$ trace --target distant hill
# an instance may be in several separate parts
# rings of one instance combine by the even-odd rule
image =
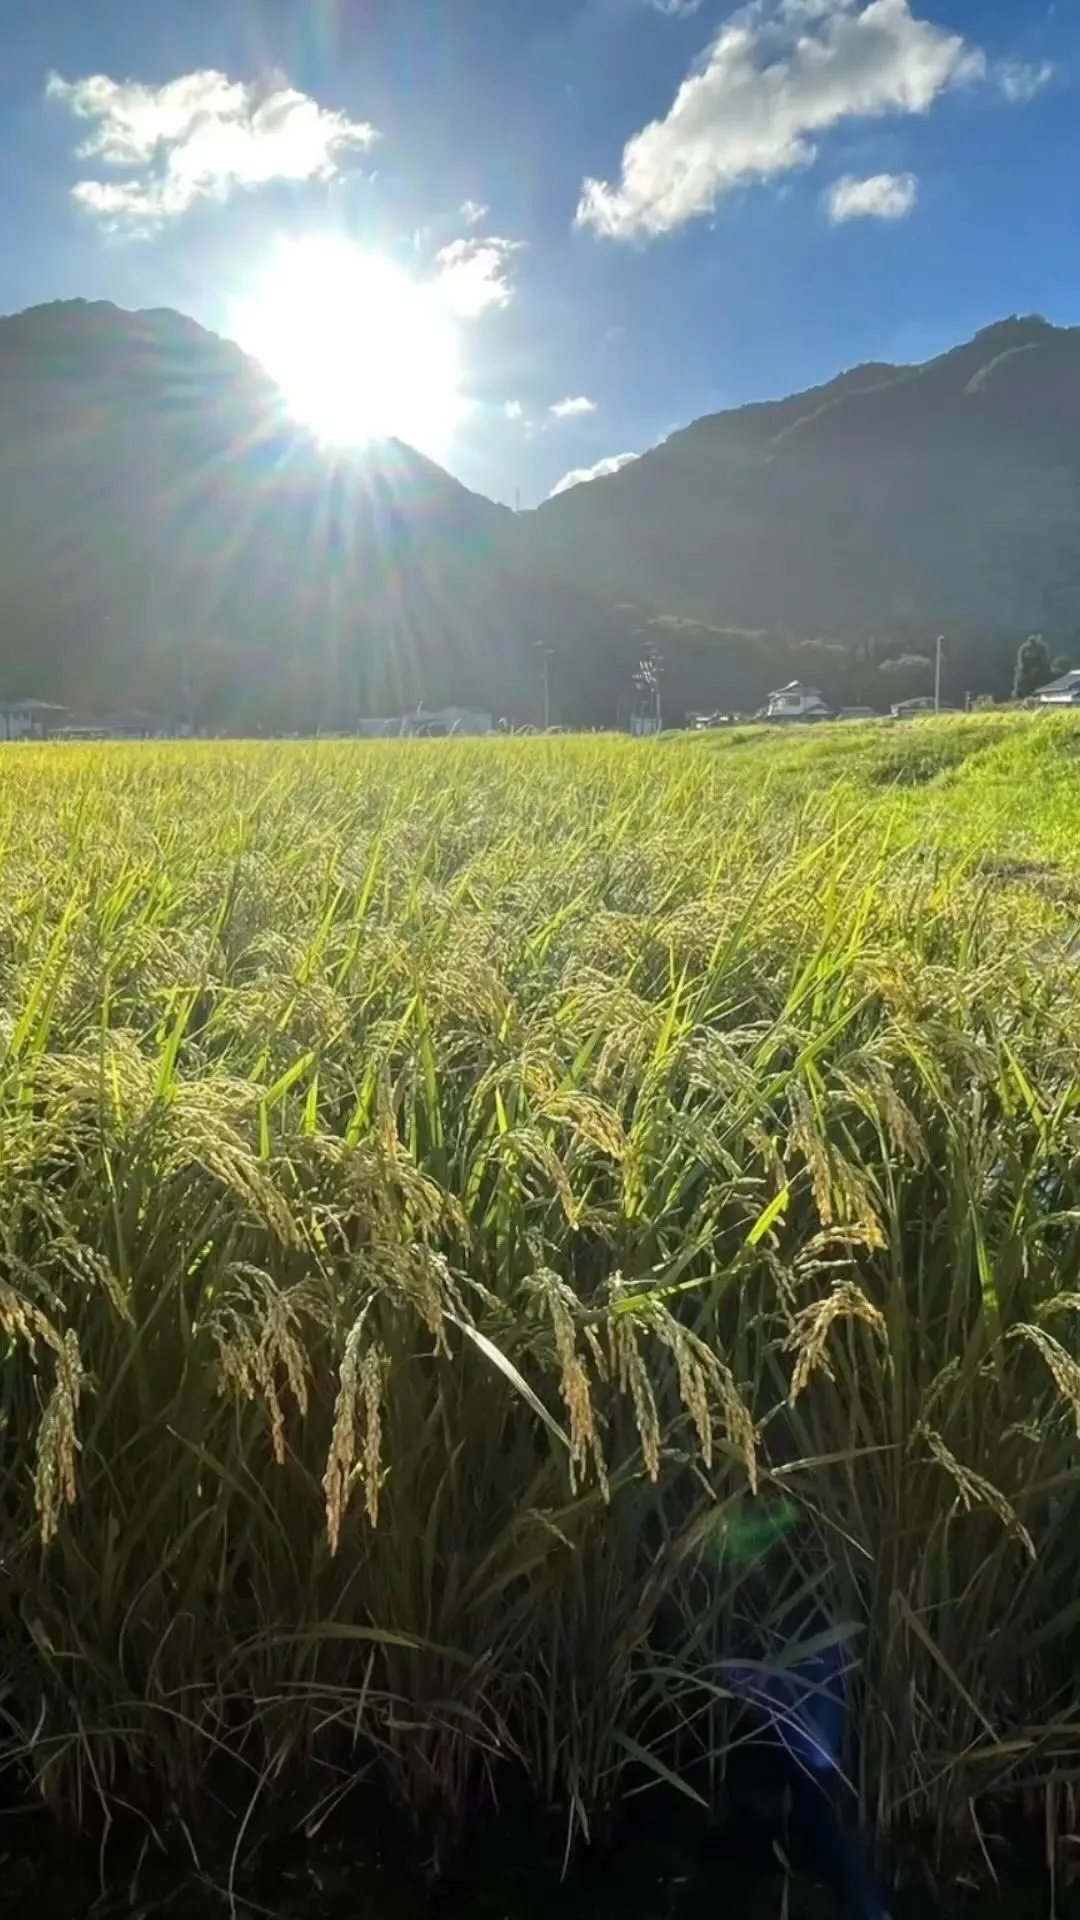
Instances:
[[[1036,317],[990,326],[965,345],[919,366],[865,365],[805,394],[702,418],[617,473],[561,493],[532,514],[527,531],[533,554],[592,587],[609,584],[671,613],[729,628],[774,629],[840,641],[942,628],[999,635],[1042,627],[1061,635],[1080,634],[1080,328],[1059,329]]]
[[[555,649],[556,718],[609,718],[612,677],[627,679],[640,652],[641,615],[607,592],[568,581],[510,539],[513,515],[470,491],[415,451],[392,440],[350,455],[326,451],[286,418],[276,388],[240,350],[172,311],[128,313],[109,305],[69,301],[0,320],[0,695],[56,699],[91,711],[133,704],[212,724],[291,729],[346,726],[361,713],[454,702],[535,719],[540,715],[541,648]]]
[[[555,721],[608,724],[634,700],[633,673],[647,648],[660,655],[665,709],[756,707],[770,688],[798,674],[835,702],[886,702],[926,688],[934,634],[947,632],[945,695],[1008,691],[1016,645],[1030,629],[1044,629],[1053,652],[1080,653],[1080,334],[1034,318],[1006,321],[923,367],[861,366],[808,393],[700,419],[615,475],[580,486],[519,517],[473,493],[415,451],[393,440],[351,453],[327,451],[286,417],[278,390],[244,353],[178,314],[67,301],[0,320],[0,697],[53,699],[89,712],[136,706],[214,726],[275,730],[347,727],[361,715],[452,703],[538,721],[546,657]]]

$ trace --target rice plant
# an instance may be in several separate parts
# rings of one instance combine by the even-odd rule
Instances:
[[[947,1835],[995,1794],[1069,1796],[1080,1756],[1074,1541],[1080,1510],[1080,1048],[1074,925],[1080,886],[1079,732],[1071,722],[980,716],[970,721],[695,739],[13,748],[0,759],[0,1719],[6,1756],[60,1809],[187,1800],[224,1753],[258,1798],[297,1760],[329,1797],[373,1776],[436,1836],[520,1778],[585,1835],[629,1783],[712,1797],[744,1722],[730,1682],[735,1661],[780,1662],[829,1635],[850,1647],[851,1739],[842,1760],[865,1816],[883,1832],[917,1819]]]

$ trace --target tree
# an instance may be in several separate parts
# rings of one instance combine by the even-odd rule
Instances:
[[[1052,665],[1048,647],[1041,634],[1031,634],[1022,644],[1018,651],[1013,682],[1013,700],[1021,700],[1028,698],[1052,677]]]

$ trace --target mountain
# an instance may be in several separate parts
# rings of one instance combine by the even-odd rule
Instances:
[[[392,440],[349,454],[325,450],[286,417],[277,389],[240,350],[172,311],[126,312],[104,303],[64,302],[0,320],[0,695],[53,699],[90,712],[135,704],[213,725],[295,730],[349,725],[358,715],[453,703],[538,718],[543,649],[558,655],[554,684],[568,719],[611,718],[613,677],[626,679],[640,653],[641,614],[607,593],[569,580],[513,538],[513,514],[468,490],[414,450]]]
[[[51,699],[90,713],[137,705],[215,727],[293,731],[350,726],[359,716],[454,703],[532,721],[541,718],[545,662],[556,720],[607,725],[633,697],[634,672],[645,650],[659,654],[666,712],[696,707],[756,708],[770,688],[799,675],[839,702],[886,702],[929,689],[934,636],[946,632],[945,697],[1008,692],[1017,644],[1030,629],[1044,630],[1054,652],[1080,650],[1080,330],[1010,319],[921,367],[861,366],[810,392],[698,420],[616,474],[566,491],[531,514],[511,515],[396,440],[348,453],[328,451],[288,419],[276,386],[238,349],[178,314],[67,301],[0,320],[0,697]]]
[[[967,344],[919,366],[862,366],[809,393],[702,418],[617,473],[560,493],[529,517],[532,554],[594,589],[608,585],[690,620],[728,629],[779,630],[848,644],[875,636],[950,632],[1020,637],[1032,628],[1080,638],[1080,328],[1058,328],[1039,318],[1017,318],[985,329]]]

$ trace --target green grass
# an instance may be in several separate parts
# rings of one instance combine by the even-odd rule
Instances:
[[[981,715],[964,720],[687,738],[11,749],[0,756],[0,1716],[5,1748],[60,1807],[191,1795],[224,1748],[247,1771],[253,1800],[296,1760],[330,1797],[361,1770],[435,1828],[485,1805],[515,1773],[584,1831],[632,1780],[710,1792],[738,1729],[724,1663],[751,1647],[767,1660],[828,1619],[853,1648],[852,1782],[880,1828],[929,1818],[945,1833],[992,1792],[1044,1793],[1052,1825],[1080,1762],[1076,1545],[1080,1498],[1080,1018],[1074,933],[1080,886],[1080,729],[1071,720]],[[794,1518],[767,1554],[752,1544],[781,1501]]]

